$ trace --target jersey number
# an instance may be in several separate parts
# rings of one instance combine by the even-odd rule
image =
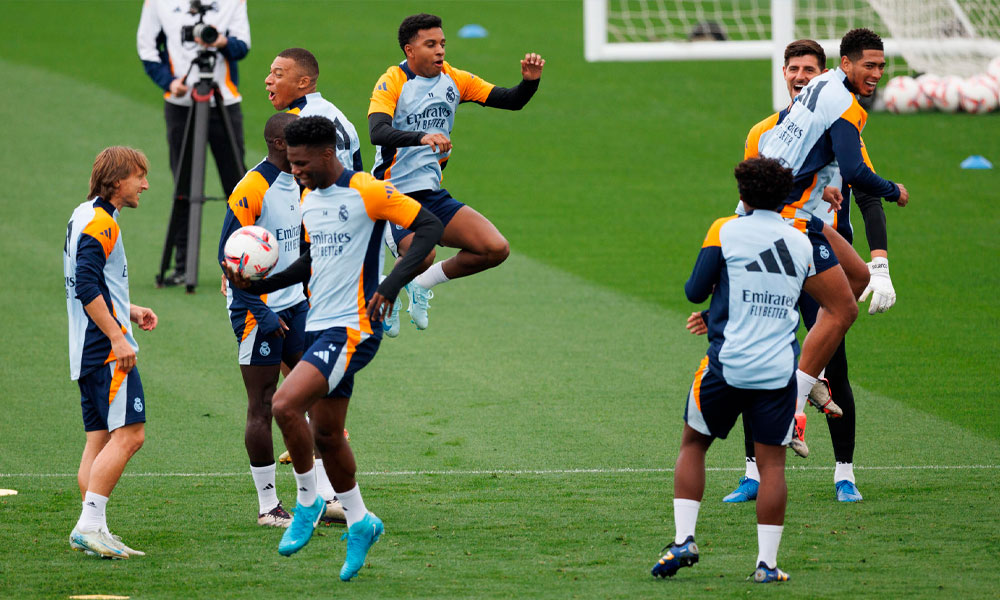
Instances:
[[[819,81],[815,87],[804,90],[803,93],[796,97],[796,101],[801,101],[806,108],[811,112],[814,112],[818,101],[818,97],[820,92],[829,81]]]

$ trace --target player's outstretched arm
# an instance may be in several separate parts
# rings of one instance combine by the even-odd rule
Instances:
[[[503,88],[495,85],[490,91],[486,99],[482,104],[488,107],[510,110],[520,110],[528,103],[537,90],[545,61],[539,54],[529,53],[521,61],[522,82],[512,88]]]

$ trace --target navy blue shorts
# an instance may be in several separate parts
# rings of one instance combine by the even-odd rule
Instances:
[[[127,374],[115,370],[116,361],[113,361],[79,378],[78,383],[81,393],[82,415],[85,431],[113,431],[121,427],[135,423],[144,423],[146,419],[144,394],[138,370],[136,366]]]
[[[426,209],[435,215],[442,223],[445,228],[454,216],[465,204],[454,199],[447,190],[443,188],[439,190],[422,190],[405,193],[415,199]],[[394,244],[397,246],[401,240],[413,232],[399,225],[389,223]],[[390,246],[395,254],[395,249],[391,244]]]
[[[326,377],[328,384],[327,398],[350,398],[353,390],[354,374],[366,366],[374,357],[379,347],[381,338],[344,327],[335,327],[320,331],[306,331],[306,340],[308,347],[301,360],[312,364]]]
[[[231,321],[239,348],[239,365],[276,365],[283,361],[289,365],[294,365],[298,356],[305,349],[305,323],[309,305],[307,300],[303,301],[291,307],[278,312],[278,316],[289,327],[282,338],[276,331],[268,335],[261,335],[258,324],[246,309],[230,311]]]
[[[774,390],[740,389],[728,385],[723,378],[716,375],[708,368],[708,357],[704,358],[696,374],[687,400],[684,418],[688,425],[703,435],[725,439],[741,413],[750,424],[754,441],[763,444],[781,446],[790,443],[793,430],[797,388],[794,372],[786,388]]]
[[[826,237],[823,233],[824,222],[818,217],[813,216],[808,222],[806,226],[806,233],[810,240],[813,246],[813,256],[816,273],[816,275],[838,265],[839,262],[832,249]]]

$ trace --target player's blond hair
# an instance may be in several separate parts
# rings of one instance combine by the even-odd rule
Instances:
[[[110,200],[116,188],[114,184],[140,172],[144,177],[148,172],[148,160],[142,151],[127,146],[112,146],[101,151],[95,159],[90,180],[90,190],[88,198],[99,196],[106,200]]]

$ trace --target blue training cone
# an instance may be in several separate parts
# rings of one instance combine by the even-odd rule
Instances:
[[[467,24],[458,30],[458,38],[484,38],[488,36],[488,33],[486,29],[480,25],[476,24]]]
[[[983,156],[979,155],[972,155],[962,161],[960,165],[962,169],[992,169],[993,167],[991,162]]]

